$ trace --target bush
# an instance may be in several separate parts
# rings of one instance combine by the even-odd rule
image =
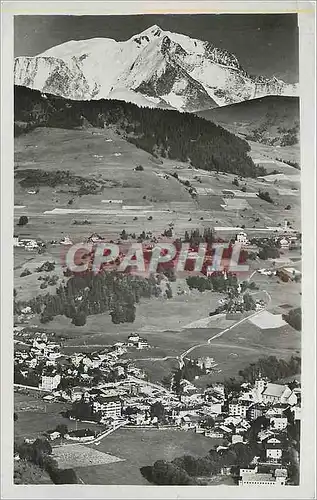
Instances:
[[[28,217],[24,215],[20,217],[18,223],[19,226],[23,226],[27,224],[29,221]]]
[[[72,324],[74,324],[76,326],[84,326],[86,323],[86,316],[85,312],[81,311],[79,311],[72,319]]]
[[[274,203],[274,202],[270,195],[268,191],[265,192],[260,190],[258,194],[257,195],[259,198],[270,203]]]
[[[286,314],[282,315],[282,318],[289,324],[298,331],[300,331],[302,326],[302,316],[301,309],[300,307],[295,309],[290,310],[288,314]]]
[[[51,478],[55,484],[77,484],[78,480],[76,472],[72,469],[55,469],[50,474]]]
[[[24,277],[32,274],[30,270],[28,269],[24,269],[20,275],[20,277]]]
[[[55,270],[55,262],[54,262],[47,261],[43,263],[42,266],[39,267],[35,269],[35,272],[49,272]]]
[[[266,260],[270,258],[278,258],[280,255],[280,253],[278,249],[274,247],[265,246],[260,250],[258,255],[261,260]]]
[[[232,181],[232,184],[238,187],[239,187],[239,182],[237,178],[233,178],[235,179]]]
[[[162,485],[191,485],[195,484],[194,480],[187,474],[185,470],[178,467],[171,463],[164,460],[159,460],[154,463],[151,473],[152,480],[155,484]]]

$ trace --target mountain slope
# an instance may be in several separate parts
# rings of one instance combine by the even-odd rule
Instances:
[[[295,144],[299,141],[299,98],[295,97],[275,96],[269,96],[261,98],[247,101],[215,109],[211,109],[198,112],[197,115],[205,119],[218,124],[228,129],[245,136],[247,139],[266,144],[283,146]]]
[[[298,86],[288,84],[275,78],[252,77],[241,66],[235,56],[206,42],[183,35],[161,30],[158,26],[153,26],[140,34],[132,37],[124,42],[101,38],[79,41],[70,41],[54,47],[35,57],[20,56],[15,59],[15,84],[20,85],[72,99],[85,100],[116,97],[121,96],[122,100],[137,102],[137,94],[144,97],[142,102],[152,107],[168,106],[184,111],[194,111],[221,106],[271,94],[278,95],[296,95]]]
[[[16,133],[39,126],[43,126],[70,129],[91,126],[103,128],[113,127],[135,145],[154,155],[191,163],[192,166],[207,170],[214,170],[234,173],[240,175],[253,177],[264,174],[257,170],[248,154],[250,148],[247,142],[239,138],[222,128],[215,125],[192,114],[158,109],[140,108],[132,104],[114,100],[72,101],[49,95],[42,96],[40,92],[31,90],[24,87],[15,87],[15,111]]]

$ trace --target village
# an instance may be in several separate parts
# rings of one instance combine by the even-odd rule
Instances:
[[[48,405],[56,401],[65,403],[65,415],[70,421],[85,422],[88,428],[69,431],[65,426],[48,429],[44,436],[56,446],[66,442],[97,443],[121,427],[132,428],[178,429],[183,432],[197,433],[222,442],[216,449],[218,454],[238,443],[248,445],[250,439],[255,439],[261,452],[258,456],[254,456],[246,468],[242,463],[238,476],[238,485],[270,484],[278,486],[292,484],[288,472],[290,464],[289,448],[297,444],[289,438],[289,428],[299,428],[300,422],[301,392],[300,383],[295,381],[291,384],[273,383],[258,372],[254,383],[242,383],[237,387],[229,387],[222,383],[215,383],[202,390],[186,379],[180,380],[181,390],[176,393],[172,386],[168,388],[161,384],[149,382],[146,373],[135,367],[131,361],[121,357],[130,350],[143,350],[149,347],[147,340],[134,333],[129,335],[126,342],[117,342],[98,352],[87,354],[76,352],[69,356],[63,355],[59,342],[45,333],[27,334],[21,327],[15,329],[16,342],[23,344],[23,348],[15,352],[15,392],[33,392]],[[191,361],[204,373],[212,371],[214,363],[211,357],[202,357]],[[229,464],[222,473],[231,475]],[[97,423],[103,425],[97,432],[93,426]],[[25,439],[29,444],[36,440]],[[17,453],[14,460],[20,460]]]

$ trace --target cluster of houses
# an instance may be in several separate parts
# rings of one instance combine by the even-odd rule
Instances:
[[[60,350],[60,344],[50,340],[49,341],[45,333],[43,333],[28,342],[23,342],[23,345],[27,347],[27,349],[20,350],[16,350],[14,357],[15,365],[19,367],[22,375],[26,376],[30,370],[34,370],[39,365],[49,372],[55,374],[55,367],[58,359],[62,357]],[[43,375],[43,390],[53,390],[59,384],[60,378],[54,376],[52,381],[46,379],[45,375]]]
[[[89,387],[94,384],[97,375],[99,384],[104,380],[118,381],[124,379],[129,375],[144,378],[145,374],[142,370],[134,366],[126,359],[119,359],[132,348],[143,349],[149,347],[148,341],[137,334],[131,334],[125,342],[117,342],[113,345],[107,346],[101,351],[93,353],[87,353],[76,352],[69,356],[61,353],[61,345],[57,341],[49,339],[45,333],[23,333],[23,327],[15,327],[15,334],[17,347],[15,354],[15,367],[21,375],[27,380],[29,375],[35,373],[39,378],[38,388],[53,394],[46,396],[47,400],[61,397],[69,399],[69,394],[64,390],[80,384]]]
[[[247,383],[241,384],[240,390],[229,394],[223,383],[215,383],[203,390],[183,378],[180,383],[181,387],[180,396],[165,387],[148,381],[144,372],[122,356],[132,349],[143,349],[148,347],[148,342],[137,334],[130,334],[126,341],[107,346],[101,351],[89,354],[76,352],[69,356],[61,355],[61,345],[44,333],[33,334],[29,339],[23,339],[28,346],[27,350],[16,350],[14,362],[23,375],[40,368],[38,389],[45,391],[44,400],[48,402],[56,400],[72,403],[74,408],[78,402],[84,403],[89,415],[85,418],[70,414],[70,418],[74,418],[86,421],[91,419],[107,426],[122,422],[126,425],[139,426],[170,426],[204,435],[211,438],[220,439],[222,443],[219,449],[225,449],[237,443],[248,445],[248,432],[256,419],[262,416],[266,423],[257,433],[257,441],[262,451],[248,469],[241,469],[239,484],[259,484],[282,485],[287,484],[287,477],[282,466],[282,459],[285,446],[284,437],[287,433],[289,411],[293,412],[295,422],[300,420],[301,389],[298,383],[292,390],[288,385],[272,383],[260,374],[254,384]],[[202,357],[196,361],[209,372],[214,366],[214,358]],[[271,466],[270,473],[263,473],[261,466]],[[152,410],[157,404],[161,410],[157,413]],[[108,374],[111,374],[111,380],[106,382]],[[96,382],[96,372],[100,376]]]
[[[13,246],[16,247],[24,248],[24,249],[29,251],[36,250],[40,249],[43,245],[43,243],[41,240],[37,240],[30,238],[21,238],[17,235],[13,235]]]

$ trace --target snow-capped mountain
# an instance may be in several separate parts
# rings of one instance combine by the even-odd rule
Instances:
[[[15,84],[76,100],[88,100],[106,98],[123,100],[145,106],[158,107],[169,107],[184,111],[195,111],[234,103],[269,95],[282,95],[293,96],[298,94],[297,85],[288,84],[276,78],[255,77],[248,74],[241,66],[235,56],[204,41],[193,39],[185,35],[164,31],[157,26],[153,26],[126,41],[118,42],[112,39],[100,38],[78,41],[70,41],[52,48],[35,57],[20,56],[15,59]]]

